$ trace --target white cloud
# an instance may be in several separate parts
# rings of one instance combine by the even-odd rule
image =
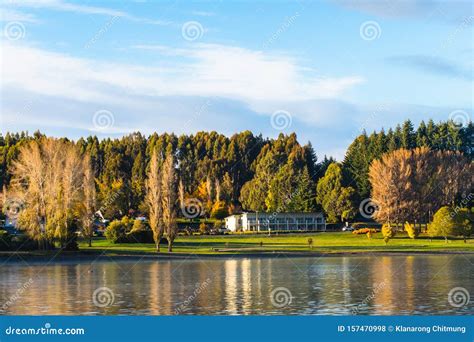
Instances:
[[[373,108],[344,101],[345,92],[363,81],[362,77],[353,76],[321,78],[314,70],[306,68],[290,56],[271,54],[232,46],[200,44],[178,49],[165,46],[134,46],[156,57],[154,65],[121,64],[75,57],[45,50],[19,42],[4,41],[0,58],[2,72],[0,91],[2,98],[1,110],[2,129],[15,130],[27,129],[31,131],[39,129],[49,134],[77,137],[92,134],[103,136],[115,136],[139,130],[146,134],[154,132],[192,133],[201,130],[215,130],[229,135],[247,129],[269,136],[275,136],[280,132],[272,128],[270,121],[271,114],[278,110],[288,111],[292,116],[293,125],[284,132],[297,131],[301,142],[311,140],[320,154],[328,153],[340,159],[349,142],[364,128],[369,131],[376,128],[393,126],[409,115],[413,121],[431,118],[446,120],[449,108],[431,108],[411,105],[401,108],[393,104],[382,104]],[[105,129],[96,129],[93,124],[93,113],[104,109],[114,114],[114,125]]]
[[[80,14],[103,15],[115,17],[118,17],[132,21],[155,25],[166,25],[170,24],[170,21],[162,20],[156,20],[134,16],[124,11],[114,9],[85,5],[80,5],[78,4],[65,2],[61,0],[16,0],[11,2],[7,2],[3,5],[8,5],[27,8],[43,8],[56,11],[79,13]]]
[[[120,103],[124,100],[123,94],[149,96],[216,96],[239,100],[249,103],[275,101],[298,101],[337,97],[346,90],[362,82],[362,78],[354,76],[335,78],[323,78],[313,75],[287,56],[273,56],[256,51],[230,46],[201,44],[189,49],[178,50],[185,58],[174,63],[173,67],[145,66],[104,62],[88,59],[77,58],[25,45],[6,43],[3,47],[2,62],[3,71],[2,80],[2,87],[12,87],[50,96],[57,96],[85,101],[112,101]]]
[[[65,54],[48,51],[20,42],[4,42],[0,59],[2,73],[0,92],[4,100],[1,106],[2,120],[2,129],[16,130],[27,129],[31,131],[40,129],[49,134],[79,136],[93,133],[102,136],[118,135],[138,130],[145,133],[171,131],[178,133],[188,133],[200,130],[215,130],[230,135],[238,131],[249,129],[270,136],[275,136],[280,132],[273,129],[270,123],[270,114],[279,109],[289,110],[293,117],[293,125],[289,131],[299,131],[305,140],[312,136],[316,127],[328,127],[331,123],[344,123],[344,115],[354,107],[337,99],[348,89],[363,81],[359,76],[322,78],[312,70],[304,67],[290,56],[270,54],[232,46],[199,44],[180,49],[163,46],[136,46],[156,54],[157,64],[148,66],[107,62],[70,56]],[[115,115],[115,125],[105,130],[96,130],[91,120],[95,112],[103,109],[110,111]]]
[[[34,15],[26,13],[11,9],[1,8],[0,22],[1,21],[5,22],[16,21],[32,23],[39,23],[39,21]]]
[[[213,12],[207,11],[193,11],[190,13],[197,16],[208,17],[214,16],[217,15]]]

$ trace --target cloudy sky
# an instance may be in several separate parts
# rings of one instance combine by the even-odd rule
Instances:
[[[247,129],[272,137],[295,130],[302,144],[310,140],[321,158],[325,153],[341,159],[347,146],[362,129],[371,130],[392,127],[409,117],[416,125],[422,119],[447,120],[454,115],[457,120],[466,121],[473,117],[473,37],[474,13],[472,1],[383,1],[225,1],[188,2],[184,1],[81,1],[42,0],[32,1],[6,0],[1,3],[1,131],[40,130],[51,135],[75,138],[95,134],[100,137],[119,136],[138,130],[146,134],[157,132],[193,133],[202,130],[215,130],[228,135]]]

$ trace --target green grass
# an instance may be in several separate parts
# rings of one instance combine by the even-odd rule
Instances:
[[[410,252],[465,251],[474,252],[474,239],[469,239],[466,244],[462,239],[451,239],[446,244],[443,238],[430,241],[429,237],[423,235],[413,240],[402,234],[392,239],[386,246],[380,233],[373,234],[370,240],[364,235],[355,235],[348,232],[335,232],[333,233],[297,234],[273,236],[269,237],[265,235],[247,235],[201,236],[179,236],[175,241],[172,251],[176,253],[199,254],[237,254],[269,252],[302,252],[325,253],[358,252]],[[88,247],[84,242],[79,243],[81,250],[103,252],[114,254],[154,253],[155,249],[153,244],[113,244],[103,238],[98,238],[93,240],[93,247]],[[310,236],[313,241],[313,248],[310,249],[307,242]],[[161,244],[162,252],[166,251],[167,245]],[[263,245],[259,246],[261,241]]]

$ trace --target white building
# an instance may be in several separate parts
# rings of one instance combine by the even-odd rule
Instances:
[[[233,232],[242,230],[243,231],[318,231],[326,231],[326,223],[323,214],[319,212],[311,213],[277,213],[245,212],[243,213],[229,216],[225,218],[225,222],[226,228]]]

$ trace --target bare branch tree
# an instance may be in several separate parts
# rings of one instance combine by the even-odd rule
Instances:
[[[12,179],[10,191],[16,194],[24,201],[24,207],[18,218],[19,225],[34,239],[38,241],[42,247],[51,245],[54,239],[58,239],[62,246],[73,237],[74,223],[78,216],[78,208],[83,195],[83,172],[82,163],[78,148],[72,143],[50,138],[44,138],[37,141],[33,141],[21,148],[18,159],[14,162],[12,172]]]
[[[150,226],[153,232],[153,236],[155,243],[157,253],[160,251],[160,241],[163,235],[163,216],[162,195],[161,172],[160,162],[157,151],[154,150],[151,157],[146,183],[146,194],[145,201],[149,209],[149,218]]]
[[[166,237],[168,241],[168,252],[172,252],[172,245],[177,234],[176,213],[175,209],[176,199],[176,185],[175,160],[172,151],[168,151],[163,167],[162,188],[163,217],[163,221],[165,229]]]

